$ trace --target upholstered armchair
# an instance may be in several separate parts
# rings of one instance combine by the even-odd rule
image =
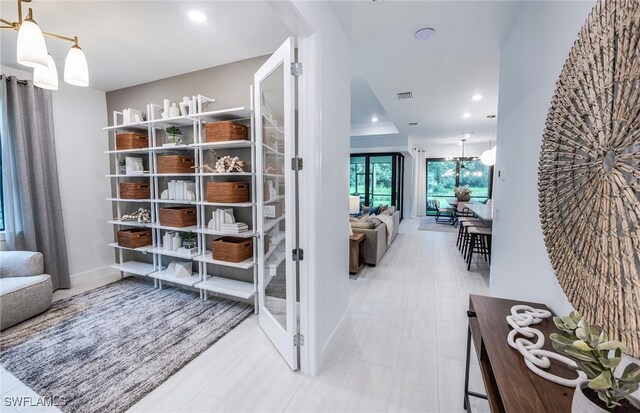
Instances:
[[[23,251],[0,251],[0,330],[3,330],[45,311],[51,306],[53,290],[50,275],[44,273],[44,261],[42,253]]]

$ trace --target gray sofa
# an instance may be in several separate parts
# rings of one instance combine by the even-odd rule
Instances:
[[[0,251],[0,330],[3,330],[41,313],[47,310],[51,304],[53,291],[50,275],[44,273],[44,260],[41,253],[24,251]]]
[[[377,265],[396,237],[398,233],[400,222],[400,211],[397,210],[390,214],[393,219],[394,224],[394,228],[389,245],[387,243],[387,233],[386,224],[375,222],[375,220],[371,218],[369,225],[362,225],[364,228],[354,222],[352,225],[352,229],[353,233],[365,233],[366,257],[365,263],[373,266]]]

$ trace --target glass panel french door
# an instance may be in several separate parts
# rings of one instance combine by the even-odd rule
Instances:
[[[350,168],[350,195],[359,196],[361,205],[373,206],[386,205],[394,206],[402,212],[402,207],[404,183],[404,156],[397,153],[390,153],[388,154],[375,154],[351,155]]]
[[[455,187],[460,186],[467,186],[472,190],[471,199],[479,201],[483,201],[491,197],[493,167],[484,165],[482,162],[473,158],[462,158],[458,159],[427,159],[427,215],[435,214],[436,210],[436,200],[442,209],[450,206],[448,200],[455,198]]]
[[[295,106],[295,78],[290,71],[294,56],[293,39],[289,38],[255,74],[254,93],[258,162],[258,230],[260,235],[258,264],[259,304],[259,324],[292,369],[298,369],[298,348],[293,342],[298,332],[297,319],[297,269],[291,253],[297,246],[296,232],[297,218],[296,204],[297,180],[296,172],[291,169],[291,161],[296,155]]]

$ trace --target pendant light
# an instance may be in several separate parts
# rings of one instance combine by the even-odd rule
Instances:
[[[23,3],[28,3],[32,0],[17,0],[17,19],[13,21],[0,17],[0,29],[17,31],[17,63],[34,68],[34,85],[45,89],[58,90],[58,77],[57,68],[53,59],[48,53],[44,36],[73,43],[73,45],[69,51],[65,60],[64,77],[65,82],[76,86],[89,87],[89,77],[87,60],[83,51],[79,46],[77,36],[69,37],[49,32],[43,32],[33,18],[33,12],[30,7],[25,18],[23,14]]]
[[[490,149],[486,150],[480,155],[480,159],[483,164],[489,166],[495,165],[496,161],[496,146],[491,147],[492,139],[492,124],[490,124],[490,133],[489,135],[490,139],[489,143]],[[496,116],[494,115],[488,115],[487,117],[492,121]]]
[[[58,74],[56,66],[54,60],[50,54],[48,56],[48,63],[47,67],[43,67],[39,66],[34,68],[33,81],[34,85],[41,88],[51,90],[58,90]]]
[[[76,44],[73,45],[69,51],[65,60],[64,81],[75,86],[87,87],[89,83],[88,66],[85,55],[81,48]]]
[[[48,63],[48,55],[45,40],[42,31],[32,17],[32,11],[30,8],[26,19],[20,25],[17,38],[17,62],[22,65],[34,68],[39,67],[47,67]]]

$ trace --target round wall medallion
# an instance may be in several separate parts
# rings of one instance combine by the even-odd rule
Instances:
[[[599,0],[581,30],[560,75],[547,117],[539,165],[539,194],[540,214],[546,247],[557,278],[572,305],[592,323],[599,325],[627,346],[631,355],[640,357],[640,31],[640,2],[633,0],[605,1]]]

